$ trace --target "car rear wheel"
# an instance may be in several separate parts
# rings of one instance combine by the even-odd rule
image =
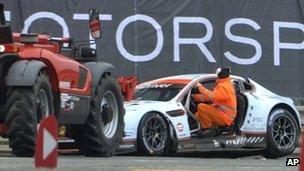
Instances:
[[[138,152],[143,155],[158,156],[167,155],[168,149],[170,148],[169,145],[169,138],[170,138],[169,134],[168,127],[165,121],[160,115],[159,113],[147,113],[142,119],[140,123],[138,134]]]
[[[285,156],[291,154],[294,150],[298,141],[299,137],[299,127],[297,122],[292,114],[288,111],[284,109],[274,109],[270,114],[269,119],[267,125],[267,148],[265,152],[264,156],[268,158],[275,158]]]

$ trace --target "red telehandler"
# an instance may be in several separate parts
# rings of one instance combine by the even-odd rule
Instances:
[[[65,126],[66,130],[65,136],[74,140],[80,152],[88,156],[110,156],[114,154],[123,136],[124,123],[123,119],[124,115],[123,100],[120,87],[113,76],[114,68],[111,64],[103,62],[96,62],[96,50],[87,47],[93,40],[81,41],[74,41],[70,38],[53,38],[46,34],[39,35],[35,34],[26,34],[12,33],[10,23],[5,20],[4,11],[4,5],[0,3],[0,115],[0,136],[9,138],[9,145],[12,149],[13,154],[20,156],[34,156],[35,140],[37,129],[42,119],[50,115],[55,115],[60,126]],[[93,9],[89,11],[91,36],[94,38],[93,43],[100,37],[100,23],[98,10]]]

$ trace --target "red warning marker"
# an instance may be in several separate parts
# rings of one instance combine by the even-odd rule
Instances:
[[[43,119],[38,129],[36,138],[35,159],[35,167],[43,167],[54,168],[57,166],[58,148],[57,144],[58,136],[57,132],[58,130],[57,121],[54,115],[52,115],[48,117],[44,119]]]

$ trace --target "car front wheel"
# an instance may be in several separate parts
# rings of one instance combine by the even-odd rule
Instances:
[[[294,150],[298,141],[299,137],[299,127],[297,122],[293,115],[288,111],[284,109],[274,109],[270,114],[267,125],[267,148],[265,152],[264,156],[268,158],[275,158],[285,156],[291,154]]]
[[[165,121],[160,115],[159,113],[147,113],[142,119],[140,123],[138,134],[139,139],[138,140],[138,149],[139,153],[143,155],[158,156],[166,155],[169,144],[169,130],[167,125]]]

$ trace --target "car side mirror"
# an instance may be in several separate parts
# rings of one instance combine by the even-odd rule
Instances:
[[[89,12],[89,22],[90,30],[92,38],[97,39],[99,39],[101,36],[101,29],[99,15],[99,10],[95,9],[91,9]]]

